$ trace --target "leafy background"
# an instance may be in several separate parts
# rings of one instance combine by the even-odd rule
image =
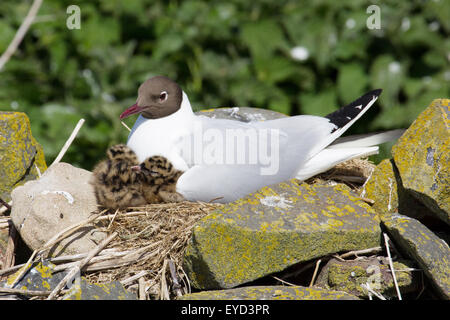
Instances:
[[[300,114],[324,115],[350,102],[366,91],[381,87],[385,90],[376,105],[351,129],[351,133],[357,133],[407,127],[433,99],[450,97],[450,1],[441,0],[423,1],[365,1],[361,0],[345,1],[326,0],[308,1],[186,0],[182,1],[142,0],[137,1],[45,0],[38,15],[17,52],[0,73],[0,110],[24,111],[30,118],[33,134],[43,146],[48,164],[54,159],[80,118],[87,121],[63,160],[88,170],[104,155],[105,149],[112,144],[126,141],[128,131],[119,123],[118,115],[135,102],[138,85],[152,75],[163,74],[175,79],[188,95],[196,110],[220,106],[250,106],[270,109],[293,115]],[[30,7],[32,1],[0,0],[0,53],[6,49]],[[81,30],[69,30],[66,26],[67,6],[77,4],[81,10]],[[369,30],[365,24],[371,14],[366,12],[368,5],[379,5],[381,12],[381,29]],[[307,59],[299,60],[292,54],[295,47],[307,52]],[[379,158],[387,157],[388,145]],[[136,117],[125,120],[130,127]]]

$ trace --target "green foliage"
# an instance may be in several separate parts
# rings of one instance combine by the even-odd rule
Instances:
[[[268,108],[290,114],[309,114],[324,115],[350,102],[369,89],[383,88],[384,92],[376,106],[351,131],[356,133],[405,127],[435,98],[448,97],[450,92],[450,1],[436,1],[337,1],[333,0],[305,1],[292,0],[276,1],[215,0],[211,1],[188,0],[178,1],[144,0],[123,1],[117,0],[44,0],[38,16],[15,55],[0,73],[0,109],[25,111],[30,116],[33,133],[43,145],[48,162],[52,161],[81,117],[87,120],[64,160],[89,170],[100,159],[109,145],[125,141],[128,133],[117,118],[125,108],[134,103],[139,84],[151,76],[159,74],[167,75],[182,85],[196,110],[221,106],[250,106]],[[25,16],[32,1],[3,0],[0,9],[0,53],[5,50]],[[372,4],[380,5],[381,12],[381,30],[368,30],[366,8]],[[70,30],[66,27],[67,7],[74,4],[81,8],[81,30]],[[307,57],[297,60],[291,55],[294,47],[307,49]],[[132,117],[125,122],[131,127],[136,118]]]

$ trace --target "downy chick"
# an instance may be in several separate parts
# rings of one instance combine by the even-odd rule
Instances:
[[[179,178],[183,173],[183,171],[177,170],[168,159],[162,156],[152,156],[143,161],[139,166],[139,171],[143,174],[144,180],[142,186],[143,194],[148,203],[173,202],[179,202],[185,200],[183,196],[176,191],[176,184]]]
[[[111,209],[122,209],[131,206],[138,206],[145,205],[147,202],[142,192],[142,174],[138,171],[132,170],[132,167],[138,165],[138,161],[136,155],[130,148],[123,144],[119,144],[111,147],[107,151],[107,159],[102,161],[94,168],[92,177],[90,182],[94,187],[98,204]]]

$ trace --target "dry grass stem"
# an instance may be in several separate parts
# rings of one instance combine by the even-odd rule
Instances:
[[[59,163],[72,143],[85,121],[84,119],[80,119],[73,131],[64,145],[60,152],[51,165],[58,163]]]
[[[15,289],[9,288],[0,288],[0,294],[4,294],[2,293],[8,294],[12,294],[30,296],[47,296],[52,292],[43,290],[44,291],[32,290]]]
[[[365,283],[367,284],[361,284],[361,287],[365,289],[370,293],[374,295],[381,300],[386,300],[386,298],[382,295],[379,293],[378,293],[371,288],[369,283]]]
[[[66,284],[71,279],[77,274],[80,273],[84,266],[107,245],[117,236],[117,232],[115,232],[101,242],[98,246],[91,250],[85,258],[75,266],[69,272],[60,282],[53,290],[48,297],[47,300],[51,300],[55,298]]]
[[[354,256],[357,257],[360,255],[369,254],[374,254],[378,253],[382,251],[382,248],[379,246],[375,247],[361,250],[350,251],[340,255],[335,255],[336,258],[340,258],[343,259]]]
[[[24,20],[17,31],[13,39],[5,51],[0,58],[0,72],[4,66],[15,52],[23,39],[29,28],[35,19],[43,0],[34,0]]]
[[[386,233],[383,233],[386,250],[387,251],[389,264],[393,279],[397,294],[399,300],[402,300],[402,298],[397,281],[395,271],[392,260],[388,242],[389,240],[389,238]]]
[[[321,259],[319,259],[316,264],[315,268],[311,281],[309,285],[309,287],[312,287],[314,284],[319,268],[321,261]]]

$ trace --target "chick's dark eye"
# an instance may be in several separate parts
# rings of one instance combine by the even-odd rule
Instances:
[[[161,102],[164,102],[166,99],[167,101],[168,95],[166,91],[162,91],[160,94],[159,98]]]

